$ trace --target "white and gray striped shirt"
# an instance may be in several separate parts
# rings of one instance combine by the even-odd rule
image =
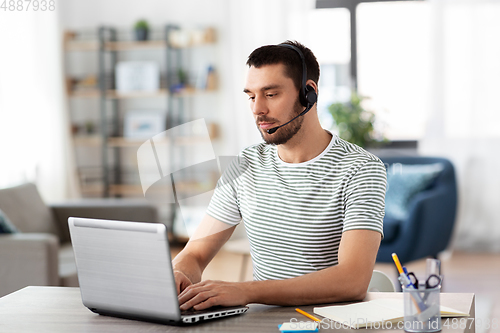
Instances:
[[[228,168],[219,181],[207,211],[209,215],[225,223],[236,225],[243,219],[251,247],[251,255],[253,262],[255,280],[271,280],[291,278],[333,266],[338,263],[338,248],[343,231],[358,229],[374,230],[383,234],[382,228],[384,212],[384,203],[386,184],[386,171],[384,165],[378,158],[362,149],[333,135],[332,139],[327,148],[319,155],[313,159],[303,163],[285,163],[278,156],[277,147],[263,143],[251,146],[243,150],[238,157]]]

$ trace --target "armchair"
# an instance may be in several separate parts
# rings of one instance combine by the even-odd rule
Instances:
[[[93,199],[70,202],[48,206],[44,203],[34,184],[25,184],[10,188],[0,189],[0,209],[21,232],[10,234],[0,234],[0,297],[29,285],[54,286],[78,286],[78,282],[67,222],[69,216],[136,221],[157,222],[157,208],[143,201],[123,199]]]
[[[404,165],[429,165],[438,163],[442,165],[442,169],[430,184],[412,197],[408,203],[408,215],[403,219],[390,216],[387,212],[387,204],[384,220],[384,238],[381,243],[377,257],[377,262],[392,262],[391,253],[396,252],[402,263],[430,256],[435,257],[448,246],[452,233],[455,220],[457,205],[457,188],[454,168],[450,161],[444,158],[424,157],[380,157],[385,164],[390,166],[395,163],[400,163]]]

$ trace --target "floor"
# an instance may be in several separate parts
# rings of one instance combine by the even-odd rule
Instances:
[[[476,332],[489,332],[493,333],[500,332],[500,254],[465,253],[455,252],[441,257],[442,263],[442,272],[444,276],[443,287],[443,292],[464,292],[476,294],[476,312],[490,312],[489,319],[490,328],[479,330]],[[209,265],[203,274],[203,279],[210,279],[232,281],[239,281],[244,257],[245,256],[222,250]],[[409,271],[413,271],[418,276],[425,276],[425,260],[419,260],[406,265]],[[375,269],[380,270],[392,277],[396,284],[396,271],[393,264],[376,264]],[[245,277],[246,281],[252,279],[252,267],[251,260],[247,260]],[[177,253],[179,249],[174,249],[173,256]]]

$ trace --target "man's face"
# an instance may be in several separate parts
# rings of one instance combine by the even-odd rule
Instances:
[[[282,127],[272,134],[268,134],[267,130],[278,126],[284,124],[300,113],[304,108],[300,103],[298,95],[299,93],[291,78],[285,76],[285,68],[283,64],[276,64],[274,65],[267,65],[257,68],[253,66],[249,68],[246,84],[244,91],[249,97],[250,106],[258,128],[265,142],[269,144],[273,144],[277,145],[285,143],[293,137],[300,129],[303,121],[303,116]]]

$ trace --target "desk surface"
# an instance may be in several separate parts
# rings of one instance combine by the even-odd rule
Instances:
[[[0,332],[118,332],[122,333],[133,332],[248,332],[256,333],[265,332],[279,333],[278,324],[290,321],[291,317],[303,321],[308,319],[294,311],[295,307],[282,307],[251,304],[249,311],[245,314],[206,322],[201,324],[184,327],[171,326],[102,316],[93,313],[82,305],[79,288],[49,287],[27,287],[0,299]],[[470,313],[471,317],[475,318],[475,301],[474,294],[452,293],[441,293],[441,304],[461,311]],[[374,299],[383,297],[402,298],[402,293],[369,293],[367,299]],[[469,329],[450,329],[443,327],[442,332],[474,332],[474,325]],[[337,329],[338,332],[348,331],[359,332],[367,332],[372,330],[365,329],[359,330]],[[312,314],[312,306],[302,306],[300,308]],[[382,332],[394,332],[398,330],[385,330],[377,329],[372,331]],[[322,328],[320,332],[330,331]]]

